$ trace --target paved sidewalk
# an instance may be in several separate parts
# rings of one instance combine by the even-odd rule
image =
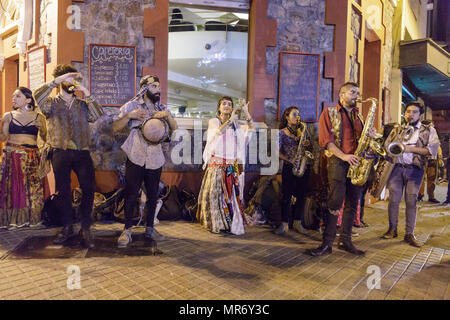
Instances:
[[[290,230],[286,236],[276,236],[265,227],[251,227],[245,235],[213,234],[202,229],[198,223],[178,222],[162,222],[156,227],[168,240],[157,244],[163,254],[153,256],[149,254],[149,248],[138,247],[134,250],[127,250],[128,256],[113,246],[114,241],[122,228],[121,224],[94,224],[93,233],[96,239],[103,239],[103,249],[110,241],[111,249],[84,250],[80,249],[74,250],[65,258],[48,258],[36,249],[35,255],[23,256],[13,253],[13,249],[24,245],[29,237],[42,237],[34,243],[37,248],[56,234],[57,229],[21,229],[9,231],[0,231],[0,300],[9,299],[223,299],[231,300],[236,299],[359,299],[450,299],[450,206],[419,202],[419,211],[416,228],[416,237],[426,245],[419,249],[409,246],[402,241],[404,234],[404,203],[402,203],[398,238],[391,240],[379,239],[387,228],[387,202],[378,202],[366,207],[365,221],[370,224],[370,228],[354,228],[360,235],[353,240],[357,247],[367,251],[365,257],[360,258],[334,247],[332,254],[324,257],[314,258],[304,254],[305,249],[318,246],[321,238],[318,233],[311,231],[303,235]],[[79,267],[81,289],[68,289],[68,266]],[[380,275],[379,288],[368,288],[375,283],[377,270]],[[444,185],[437,189],[438,199],[443,201]],[[62,250],[51,245],[44,250]],[[135,229],[135,233],[144,232],[143,227]]]

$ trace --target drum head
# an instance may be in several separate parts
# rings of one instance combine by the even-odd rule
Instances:
[[[141,130],[144,137],[149,143],[158,144],[165,140],[168,135],[168,125],[164,120],[155,118],[150,118],[145,121],[142,126]]]

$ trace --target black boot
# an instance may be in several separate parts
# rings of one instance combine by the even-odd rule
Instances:
[[[338,243],[338,248],[342,250],[344,250],[350,253],[360,256],[364,256],[365,254],[365,252],[356,248],[352,243],[350,239],[340,239]]]
[[[91,249],[95,247],[91,236],[90,229],[85,229],[81,228],[80,231],[80,243],[83,248]]]
[[[332,245],[325,244],[321,244],[318,248],[314,249],[309,249],[304,252],[307,254],[313,256],[321,256],[329,254],[333,253],[332,252]]]
[[[74,226],[71,225],[63,227],[62,231],[58,234],[57,238],[53,241],[54,244],[59,245],[63,244],[69,240],[73,235],[74,234],[73,227]]]

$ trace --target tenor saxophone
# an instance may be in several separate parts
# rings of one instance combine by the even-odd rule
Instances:
[[[298,177],[302,177],[305,172],[307,161],[309,159],[313,159],[313,154],[305,149],[304,144],[305,139],[306,135],[306,126],[303,122],[299,122],[299,127],[297,130],[297,136],[301,136],[300,137],[297,150],[293,163],[292,174]]]
[[[362,101],[357,99],[357,102],[365,102],[370,101],[372,104],[366,119],[360,138],[358,142],[358,146],[354,154],[359,159],[358,164],[349,168],[347,177],[351,179],[351,183],[355,185],[362,186],[367,182],[374,161],[374,157],[368,159],[367,155],[371,150],[385,157],[386,152],[382,146],[372,138],[369,135],[369,130],[373,127],[375,118],[375,113],[377,105],[377,99],[373,98],[369,98]]]

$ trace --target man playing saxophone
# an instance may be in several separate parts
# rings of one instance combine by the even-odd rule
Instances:
[[[350,166],[358,166],[359,158],[354,154],[357,149],[360,136],[363,131],[363,121],[356,104],[360,96],[358,85],[352,82],[347,82],[339,89],[339,102],[337,106],[324,109],[319,120],[319,145],[324,148],[328,159],[327,169],[328,181],[328,212],[324,218],[325,227],[322,244],[317,249],[308,249],[306,253],[316,257],[332,253],[332,246],[336,235],[339,212],[345,200],[342,224],[342,230],[338,244],[338,248],[359,256],[366,253],[354,247],[351,240],[352,228],[362,187],[351,183],[351,179],[347,176]],[[375,129],[371,128],[367,133],[371,138],[375,138],[376,134]]]
[[[404,239],[405,242],[415,247],[421,247],[415,238],[414,233],[417,212],[416,203],[419,190],[424,173],[424,167],[429,156],[436,156],[438,148],[440,144],[436,130],[432,126],[421,123],[420,119],[425,110],[420,102],[409,102],[406,107],[404,116],[406,124],[413,128],[413,132],[406,140],[402,141],[404,148],[403,153],[398,156],[394,167],[390,175],[387,185],[389,192],[389,203],[388,207],[389,223],[389,229],[381,238],[388,239],[397,237],[397,231],[399,206],[403,193],[405,189],[405,196],[406,208],[405,212],[406,220],[406,227]]]

